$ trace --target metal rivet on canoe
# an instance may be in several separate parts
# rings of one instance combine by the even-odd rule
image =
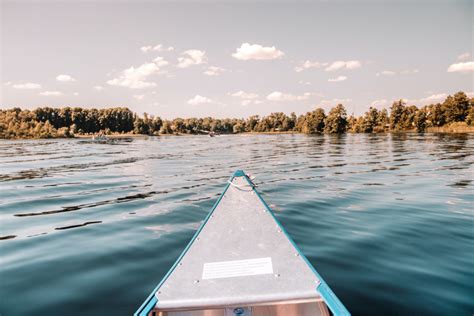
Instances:
[[[298,257],[299,255],[299,253],[295,253],[295,256]]]
[[[199,280],[194,280],[194,284],[196,284],[200,282]]]
[[[274,276],[278,278],[279,276],[280,278],[280,274],[275,274]]]

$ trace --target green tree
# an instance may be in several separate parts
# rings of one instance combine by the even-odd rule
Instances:
[[[446,119],[447,123],[465,121],[469,111],[470,105],[469,100],[467,96],[464,92],[459,92],[452,96],[448,96],[446,100],[444,101],[443,106],[446,115]]]
[[[406,109],[405,104],[403,100],[400,100],[393,103],[391,108],[390,115],[390,129],[394,131],[399,131],[403,130],[404,126],[404,119],[406,115]]]
[[[331,109],[331,110],[325,120],[325,124],[324,131],[328,133],[335,133],[340,134],[345,132],[347,128],[347,114],[345,109],[342,104],[338,104],[335,108]]]
[[[298,130],[303,133],[308,134],[312,134],[321,133],[324,131],[325,123],[326,116],[324,110],[320,108],[318,108],[313,111],[307,113],[299,119]]]
[[[426,114],[424,110],[421,109],[417,111],[415,117],[414,122],[416,129],[416,131],[420,133],[425,131],[426,125],[426,118],[427,118]]]
[[[379,113],[377,109],[372,107],[370,107],[368,111],[365,114],[363,122],[363,132],[367,133],[371,133],[375,131],[378,125],[379,121]]]
[[[470,106],[466,119],[466,123],[471,126],[474,126],[474,108],[473,103],[474,105],[474,99],[471,99],[470,102]]]
[[[379,112],[378,117],[377,123],[377,127],[375,130],[375,132],[384,132],[389,129],[390,120],[389,117],[387,109],[384,108]]]
[[[171,127],[171,122],[167,120],[166,120],[162,122],[164,123],[163,124],[160,129],[160,134],[172,134],[173,132],[173,131]]]
[[[253,115],[248,118],[245,125],[246,125],[246,131],[249,132],[256,131],[256,127],[259,123],[260,121],[260,117],[257,115]]]
[[[430,105],[428,108],[427,119],[429,124],[435,127],[439,127],[445,125],[446,121],[446,117],[444,107],[439,103],[434,105]]]

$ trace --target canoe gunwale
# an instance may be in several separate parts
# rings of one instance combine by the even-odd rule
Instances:
[[[253,190],[257,196],[263,204],[269,213],[293,246],[297,251],[301,257],[320,281],[316,288],[319,293],[329,308],[335,316],[350,316],[349,312],[317,271],[302,252],[294,241],[284,228],[276,217],[272,209],[268,205],[257,190],[255,190],[253,182],[244,174],[244,177],[253,188]]]
[[[168,278],[176,268],[184,256],[195,241],[207,222],[211,217],[217,207],[228,189],[230,185],[228,182],[223,192],[219,197],[199,228],[193,236],[191,240],[170,269],[140,307],[134,314],[134,316],[146,316],[153,309],[157,302],[156,293],[162,285]],[[236,177],[237,171],[230,179],[229,181],[231,181]]]

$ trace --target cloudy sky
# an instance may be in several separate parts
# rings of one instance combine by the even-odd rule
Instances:
[[[97,107],[126,106],[139,113],[147,112],[167,118],[196,116],[245,117],[254,114],[264,115],[276,111],[303,113],[319,106],[327,109],[338,103],[344,103],[349,113],[361,114],[371,106],[389,106],[393,100],[403,98],[416,105],[436,102],[457,91],[473,92],[473,1],[465,1],[189,1],[15,1],[1,0],[1,86],[0,107],[74,106]]]

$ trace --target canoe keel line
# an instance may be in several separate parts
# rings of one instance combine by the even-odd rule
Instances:
[[[286,232],[255,188],[254,184],[242,170],[237,170],[229,180],[224,191],[191,240],[172,267],[134,315],[139,316],[206,316],[315,315],[328,315],[343,316],[351,315]]]

